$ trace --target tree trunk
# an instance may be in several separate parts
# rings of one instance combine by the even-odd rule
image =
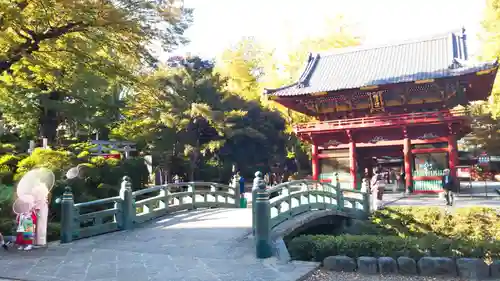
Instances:
[[[109,136],[110,130],[108,128],[104,127],[105,128],[99,128],[98,131],[98,135],[100,140],[109,140]]]
[[[57,133],[57,129],[59,125],[58,111],[53,108],[53,103],[61,100],[62,96],[60,92],[54,91],[49,94],[41,96],[40,99],[40,105],[39,128],[40,138],[47,138],[49,143],[54,143]]]
[[[195,152],[194,150],[193,152],[190,159],[191,161],[190,165],[189,178],[190,181],[195,181],[196,175],[196,171],[199,157],[200,151],[199,153],[199,148],[195,148]]]

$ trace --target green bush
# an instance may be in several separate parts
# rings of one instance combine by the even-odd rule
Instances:
[[[500,241],[485,241],[444,239],[434,235],[428,235],[420,238],[412,237],[386,236],[364,235],[342,235],[338,236],[324,235],[304,235],[292,239],[288,244],[289,251],[293,259],[309,261],[321,261],[328,256],[345,255],[354,258],[362,256],[371,256],[376,257],[387,256],[396,258],[400,256],[406,256],[418,259],[424,256],[457,257],[471,257],[482,258],[486,260],[500,258]]]
[[[12,205],[14,197],[14,187],[10,185],[4,185],[0,184],[0,232],[4,234],[11,233],[13,226],[15,217],[12,210]]]
[[[25,173],[34,168],[43,167],[47,168],[53,171],[57,179],[60,179],[68,169],[72,167],[72,154],[67,151],[59,151],[48,149],[36,148],[31,155],[23,159],[18,163],[17,172],[14,179],[17,181],[21,179],[21,178]]]
[[[60,235],[61,227],[60,223],[54,222],[49,222],[47,226],[47,240],[50,241],[56,241],[60,239]]]
[[[14,174],[16,173],[17,169],[17,165],[21,158],[13,154],[5,154],[0,157],[0,184],[3,184],[12,185],[14,181]]]
[[[474,240],[500,240],[500,217],[495,209],[478,207],[460,208],[453,212],[449,212],[442,208],[436,207],[390,207],[374,213],[369,222],[365,223],[364,227],[370,234],[389,235],[394,235],[404,237],[422,237],[431,233],[444,238]]]
[[[8,153],[12,153],[16,150],[16,146],[14,144],[6,143],[0,143],[0,153],[3,154]]]

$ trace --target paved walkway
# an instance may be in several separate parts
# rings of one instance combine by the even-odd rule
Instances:
[[[461,188],[460,193],[455,195],[455,203],[454,208],[478,206],[483,207],[500,208],[500,196],[496,190],[500,188],[500,182],[488,182],[485,186],[485,182],[472,182],[469,187],[469,182],[461,182]],[[445,206],[445,198],[439,198],[435,195],[412,195],[406,196],[403,194],[389,194],[384,195],[384,202],[386,206]]]
[[[445,199],[433,197],[417,197],[412,196],[408,197],[402,197],[393,201],[389,202],[384,199],[385,206],[445,206]],[[456,197],[454,206],[451,208],[471,207],[475,206],[482,207],[496,208],[500,208],[500,197],[491,197],[487,198],[473,197],[463,196],[465,197]]]
[[[25,280],[42,281],[48,280],[57,281],[112,281],[146,281],[163,280],[176,281],[262,281],[266,280],[287,281],[297,280],[318,266],[313,263],[295,262],[281,265],[276,259],[256,260],[254,252],[254,242],[250,236],[251,216],[251,209],[209,209],[182,213],[169,217],[163,218],[131,231],[117,232],[62,245],[54,244],[45,249],[40,249],[30,252],[14,252],[3,253],[0,257],[0,277]]]

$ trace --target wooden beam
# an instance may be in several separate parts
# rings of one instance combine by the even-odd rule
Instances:
[[[434,79],[428,79],[424,80],[418,80],[413,83],[417,84],[424,84],[431,83],[435,81]]]
[[[359,88],[359,89],[363,91],[372,90],[378,89],[380,87],[377,85],[370,85],[372,86],[367,86]]]
[[[436,143],[447,142],[448,140],[448,138],[446,137],[437,137],[439,138],[430,139],[426,139],[422,140],[422,139],[411,140],[411,144],[429,144]]]
[[[411,150],[412,154],[423,154],[436,153],[447,152],[447,148],[424,148],[420,149],[413,149]]]

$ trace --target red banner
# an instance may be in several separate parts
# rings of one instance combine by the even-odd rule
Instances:
[[[106,159],[121,159],[121,154],[108,154],[106,155],[101,155]]]

